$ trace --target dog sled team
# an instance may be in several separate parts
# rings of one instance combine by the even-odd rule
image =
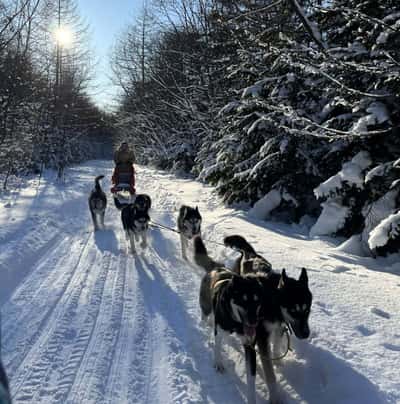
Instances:
[[[274,371],[273,360],[281,356],[283,342],[289,343],[288,331],[300,339],[307,339],[310,334],[308,322],[312,301],[312,295],[309,289],[307,270],[303,267],[297,280],[288,276],[284,268],[280,273],[273,269],[271,264],[263,257],[242,237],[238,235],[229,236],[224,239],[224,245],[239,252],[240,256],[231,269],[210,257],[201,235],[202,218],[197,207],[181,206],[176,223],[180,235],[182,259],[188,260],[188,245],[193,240],[194,258],[195,263],[204,269],[199,296],[202,320],[210,319],[209,324],[212,324],[214,339],[214,366],[217,372],[224,372],[224,366],[222,360],[222,342],[224,334],[236,334],[243,344],[245,355],[247,386],[247,403],[256,404],[255,380],[256,376],[256,353],[258,353],[272,404],[283,403]],[[115,205],[121,212],[122,225],[133,254],[136,254],[135,241],[141,240],[141,247],[146,248],[150,218],[151,198],[144,194],[135,195],[134,165],[135,157],[125,142],[115,154],[116,167],[112,179]],[[104,226],[104,214],[107,202],[106,197],[99,184],[100,177],[95,178],[95,187],[89,198],[89,205],[93,220],[95,230]],[[119,195],[124,192],[135,197],[121,200]]]

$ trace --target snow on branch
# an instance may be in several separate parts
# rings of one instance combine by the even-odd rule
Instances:
[[[376,248],[385,246],[389,240],[396,238],[400,236],[400,211],[390,215],[371,231],[370,236],[368,240],[368,245],[371,250],[375,250]]]
[[[348,185],[353,185],[362,189],[364,185],[364,172],[372,163],[369,153],[365,151],[362,151],[357,154],[352,160],[343,164],[342,170],[335,175],[331,177],[314,190],[315,195],[318,199],[328,197],[332,194],[336,194],[337,190],[342,188],[345,181]]]
[[[397,126],[386,129],[363,132],[345,131],[340,130],[323,126],[312,120],[303,116],[298,115],[298,114],[292,107],[288,106],[278,106],[268,105],[268,108],[281,113],[291,118],[292,121],[302,121],[322,130],[342,137],[346,136],[352,138],[356,136],[359,137],[365,137],[378,135],[382,135],[390,133],[394,129],[399,127]],[[281,124],[280,127],[284,129],[288,132],[294,134],[303,135],[308,134],[306,135],[322,138],[327,138],[331,139],[333,137],[319,133],[315,133],[308,131],[305,134],[305,129],[297,129],[289,127],[285,125]]]
[[[296,67],[298,67],[310,72],[313,73],[319,74],[325,77],[329,80],[336,84],[341,88],[351,93],[371,98],[375,98],[379,99],[391,97],[393,95],[388,93],[382,94],[378,94],[368,93],[349,87],[335,78],[333,77],[316,66],[311,64],[305,65],[302,63],[295,63]]]

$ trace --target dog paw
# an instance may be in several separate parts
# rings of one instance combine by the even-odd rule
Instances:
[[[224,365],[220,362],[215,362],[214,365],[215,370],[219,373],[223,373],[225,372],[225,368]]]
[[[142,249],[146,249],[147,247],[147,243],[141,243],[141,247]]]

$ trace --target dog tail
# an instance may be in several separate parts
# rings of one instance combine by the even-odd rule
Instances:
[[[196,236],[194,239],[194,260],[196,264],[202,267],[208,272],[212,271],[212,270],[222,266],[218,263],[213,260],[209,256],[207,250],[201,237],[202,236]]]
[[[99,181],[104,178],[104,175],[99,175],[101,176],[97,176],[95,179],[95,187],[96,191],[102,190],[101,189],[101,187]]]
[[[253,248],[247,241],[244,237],[237,235],[233,235],[225,238],[224,241],[225,246],[239,251],[248,258],[250,256],[256,256],[257,254],[255,250]]]

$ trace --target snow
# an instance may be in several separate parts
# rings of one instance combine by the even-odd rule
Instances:
[[[219,117],[225,115],[226,115],[235,111],[240,104],[238,101],[232,101],[224,106],[218,113],[218,115]]]
[[[380,164],[372,169],[366,174],[365,179],[365,183],[367,183],[377,176],[381,176],[385,175],[388,170],[389,170],[389,166],[386,164]]]
[[[365,246],[368,247],[371,233],[376,227],[381,222],[392,214],[393,214],[396,208],[396,201],[399,191],[398,189],[393,189],[380,198],[375,202],[365,207],[363,211],[363,215],[365,216],[365,226],[362,235],[362,240]]]
[[[391,122],[390,118],[389,113],[384,103],[378,102],[372,102],[366,110],[368,114],[359,118],[358,122],[355,122],[351,130],[356,133],[363,133],[368,132],[368,127],[372,126],[386,122]]]
[[[366,111],[374,116],[377,123],[381,124],[390,120],[389,112],[386,106],[386,105],[381,102],[374,102],[369,105],[369,106],[366,110]]]
[[[370,158],[369,153],[365,151],[361,151],[349,162],[344,163],[341,171],[336,175],[331,177],[316,188],[314,192],[317,198],[328,197],[331,193],[335,193],[337,189],[341,189],[344,181],[350,185],[354,185],[362,189],[364,185],[364,171],[372,162]]]
[[[363,247],[361,236],[359,233],[358,235],[354,235],[344,242],[337,247],[336,250],[339,251],[357,256],[362,257],[366,257],[370,256],[370,252],[365,250]]]
[[[254,97],[259,97],[264,87],[267,83],[273,82],[279,78],[277,77],[269,77],[258,81],[252,85],[248,87],[243,90],[241,98]]]
[[[387,31],[380,33],[380,34],[376,40],[376,44],[382,45],[386,44],[387,41],[389,37],[389,32]]]
[[[400,212],[398,212],[389,216],[385,219],[377,226],[370,232],[370,236],[368,242],[370,249],[373,250],[379,247],[385,246],[389,240],[399,236],[400,234]]]
[[[270,126],[270,123],[267,116],[263,116],[254,121],[254,122],[249,128],[247,131],[247,135],[250,136],[254,131],[266,129]]]
[[[339,202],[334,200],[330,200],[330,201],[322,203],[321,205],[323,209],[317,221],[311,229],[310,234],[311,237],[325,235],[329,235],[334,234],[344,226],[346,219],[350,212],[350,209]]]
[[[280,205],[282,198],[281,192],[277,189],[273,189],[268,192],[265,196],[256,202],[252,208],[249,213],[251,216],[261,220],[264,220],[268,218],[271,211],[278,207]]]
[[[54,173],[47,172],[40,184],[33,180],[16,193],[0,196],[0,298],[2,313],[3,360],[10,379],[14,403],[161,403],[165,404],[224,403],[239,404],[245,401],[246,389],[244,359],[239,341],[232,336],[224,347],[223,358],[227,368],[225,374],[217,374],[212,365],[211,329],[201,326],[198,293],[202,271],[192,263],[187,263],[180,258],[179,238],[175,233],[152,228],[149,249],[135,257],[128,254],[119,216],[110,199],[106,215],[106,230],[94,234],[87,207],[87,196],[98,174],[111,175],[112,163],[95,161],[66,170],[66,184],[56,184]],[[238,254],[213,243],[230,234],[242,234],[278,270],[285,267],[291,276],[298,276],[301,266],[307,267],[313,302],[310,324],[312,332],[309,341],[293,340],[293,351],[275,368],[286,404],[299,403],[356,404],[398,403],[400,399],[398,364],[400,341],[399,256],[375,259],[355,257],[336,249],[333,240],[311,239],[300,227],[261,221],[248,213],[225,207],[209,186],[140,166],[136,168],[138,192],[148,192],[153,199],[152,219],[174,228],[179,204],[198,205],[203,217],[203,236],[211,253],[216,259],[232,263]],[[267,404],[268,394],[264,382],[257,376],[257,404]],[[105,179],[102,187],[108,192],[110,181]]]

